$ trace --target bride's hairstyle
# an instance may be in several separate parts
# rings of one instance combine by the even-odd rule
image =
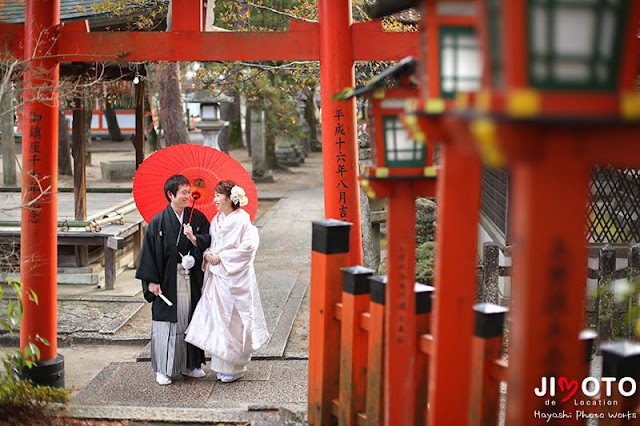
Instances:
[[[229,198],[231,198],[231,191],[234,186],[236,186],[236,183],[232,180],[224,180],[226,181],[221,181],[217,184],[215,188],[215,192],[226,195]],[[233,203],[232,201],[232,207],[234,211],[240,207],[239,203]]]

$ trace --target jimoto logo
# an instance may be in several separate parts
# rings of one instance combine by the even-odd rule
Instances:
[[[554,397],[557,395],[563,398],[561,402],[565,402],[575,396],[579,390],[587,397],[593,397],[599,394],[610,398],[616,388],[618,393],[624,397],[630,397],[636,394],[637,388],[636,380],[630,377],[624,377],[619,380],[614,377],[601,377],[603,378],[590,377],[584,378],[580,384],[576,379],[570,380],[563,376],[558,378],[554,377],[542,377],[540,386],[534,389],[535,395],[539,397]]]

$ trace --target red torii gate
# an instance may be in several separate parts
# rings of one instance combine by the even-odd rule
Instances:
[[[383,32],[380,21],[353,24],[352,19],[351,0],[318,0],[319,23],[291,20],[289,32],[202,32],[203,13],[202,0],[183,0],[172,4],[172,32],[89,32],[87,20],[60,24],[60,0],[26,0],[25,25],[0,23],[0,37],[8,54],[28,61],[24,87],[25,93],[23,143],[22,199],[26,207],[22,209],[21,261],[24,313],[21,325],[20,344],[22,350],[32,342],[39,346],[41,353],[41,366],[60,370],[63,378],[63,359],[57,352],[57,268],[58,104],[59,63],[67,61],[151,61],[316,60],[320,60],[325,201],[325,217],[352,222],[350,265],[360,264],[362,257],[359,198],[355,100],[335,101],[331,96],[346,87],[354,87],[354,61],[393,61],[419,53],[419,32]],[[40,298],[37,306],[28,297],[32,290]],[[36,336],[48,339],[48,346],[36,341]]]

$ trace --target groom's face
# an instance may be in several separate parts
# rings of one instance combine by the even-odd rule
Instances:
[[[184,184],[179,186],[175,196],[169,192],[169,196],[171,200],[171,204],[174,209],[178,210],[182,210],[188,206],[191,195],[191,188],[189,184]]]

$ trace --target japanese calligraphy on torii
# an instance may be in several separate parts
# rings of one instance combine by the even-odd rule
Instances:
[[[32,111],[29,117],[29,156],[27,162],[30,166],[26,173],[34,179],[30,182],[26,192],[26,207],[29,211],[28,219],[30,223],[39,223],[40,219],[40,205],[39,200],[43,193],[42,189],[38,182],[38,178],[40,174],[38,170],[38,165],[41,160],[41,155],[40,146],[42,141],[41,132],[41,124],[42,116]]]
[[[344,115],[341,109],[337,109],[334,115],[336,122],[334,135],[335,137],[335,143],[338,148],[338,152],[335,156],[336,161],[335,166],[336,173],[339,177],[338,183],[336,187],[338,190],[338,201],[340,216],[341,219],[346,219],[349,207],[345,190],[348,188],[343,179],[344,174],[348,172],[346,165],[346,154],[344,154],[342,150],[343,146],[346,142],[343,138],[345,135],[345,131],[343,123],[341,121]]]

